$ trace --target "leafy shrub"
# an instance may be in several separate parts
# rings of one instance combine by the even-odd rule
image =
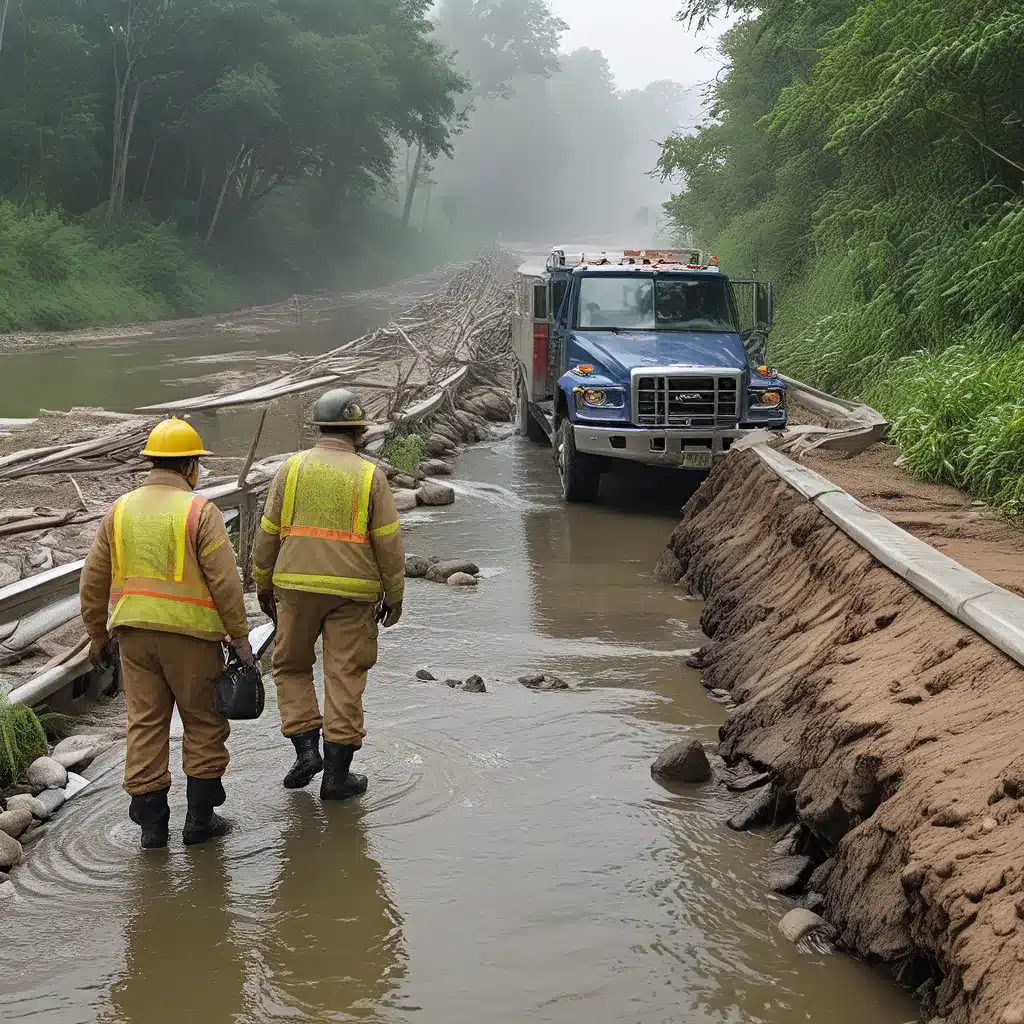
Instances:
[[[423,438],[413,432],[405,435],[393,434],[388,438],[382,448],[382,455],[393,467],[410,474],[416,470],[422,458],[424,450]]]
[[[0,694],[0,788],[4,788],[14,783],[34,760],[48,753],[49,747],[45,733],[38,718],[31,708],[18,704],[12,704],[6,694]]]

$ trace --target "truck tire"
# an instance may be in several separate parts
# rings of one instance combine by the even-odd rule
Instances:
[[[555,459],[561,481],[563,498],[566,502],[573,503],[593,502],[597,498],[601,474],[599,462],[591,456],[579,453],[575,447],[573,428],[570,420],[566,418],[561,421],[555,436]]]
[[[520,381],[517,386],[517,426],[519,435],[525,437],[532,442],[540,444],[549,444],[549,437],[541,425],[532,414],[524,385]]]

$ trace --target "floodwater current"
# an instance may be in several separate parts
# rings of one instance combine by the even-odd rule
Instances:
[[[700,644],[699,603],[650,579],[650,572],[684,498],[661,478],[648,494],[623,481],[594,508],[562,505],[549,453],[513,438],[472,448],[457,465],[455,506],[411,514],[406,543],[410,552],[475,559],[486,576],[474,591],[410,580],[404,620],[381,637],[381,659],[366,693],[368,739],[356,765],[371,778],[368,795],[349,804],[322,806],[314,789],[289,793],[279,783],[292,758],[279,732],[272,691],[262,720],[233,727],[226,812],[238,825],[222,843],[185,850],[175,830],[169,850],[142,854],[120,785],[121,751],[110,756],[110,769],[61,812],[12,878],[17,894],[0,909],[0,1002],[3,1021],[45,1024],[218,1024],[275,1021],[359,1021],[465,1024],[522,1022],[657,1024],[899,1024],[917,1017],[913,1001],[882,974],[847,957],[804,952],[783,939],[775,925],[792,904],[767,892],[760,871],[769,838],[729,832],[723,823],[738,801],[715,784],[670,790],[653,781],[648,765],[667,744],[688,734],[712,744],[725,710],[709,700],[684,656]],[[574,684],[570,692],[535,693],[516,683],[518,674],[553,670]],[[439,678],[483,675],[488,693],[466,693],[414,678],[422,666]],[[176,764],[171,823],[180,830],[185,790]]]

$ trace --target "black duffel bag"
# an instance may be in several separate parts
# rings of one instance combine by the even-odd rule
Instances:
[[[217,712],[230,720],[252,720],[260,717],[265,707],[265,691],[259,659],[273,637],[272,632],[258,652],[254,652],[255,659],[251,667],[244,667],[233,649],[229,648],[228,662],[224,671],[215,682],[215,707]]]

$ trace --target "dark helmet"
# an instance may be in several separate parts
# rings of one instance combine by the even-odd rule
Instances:
[[[373,421],[367,418],[364,408],[355,394],[345,388],[339,388],[328,391],[318,399],[313,408],[310,420],[311,425],[322,427],[364,427],[373,425]]]

